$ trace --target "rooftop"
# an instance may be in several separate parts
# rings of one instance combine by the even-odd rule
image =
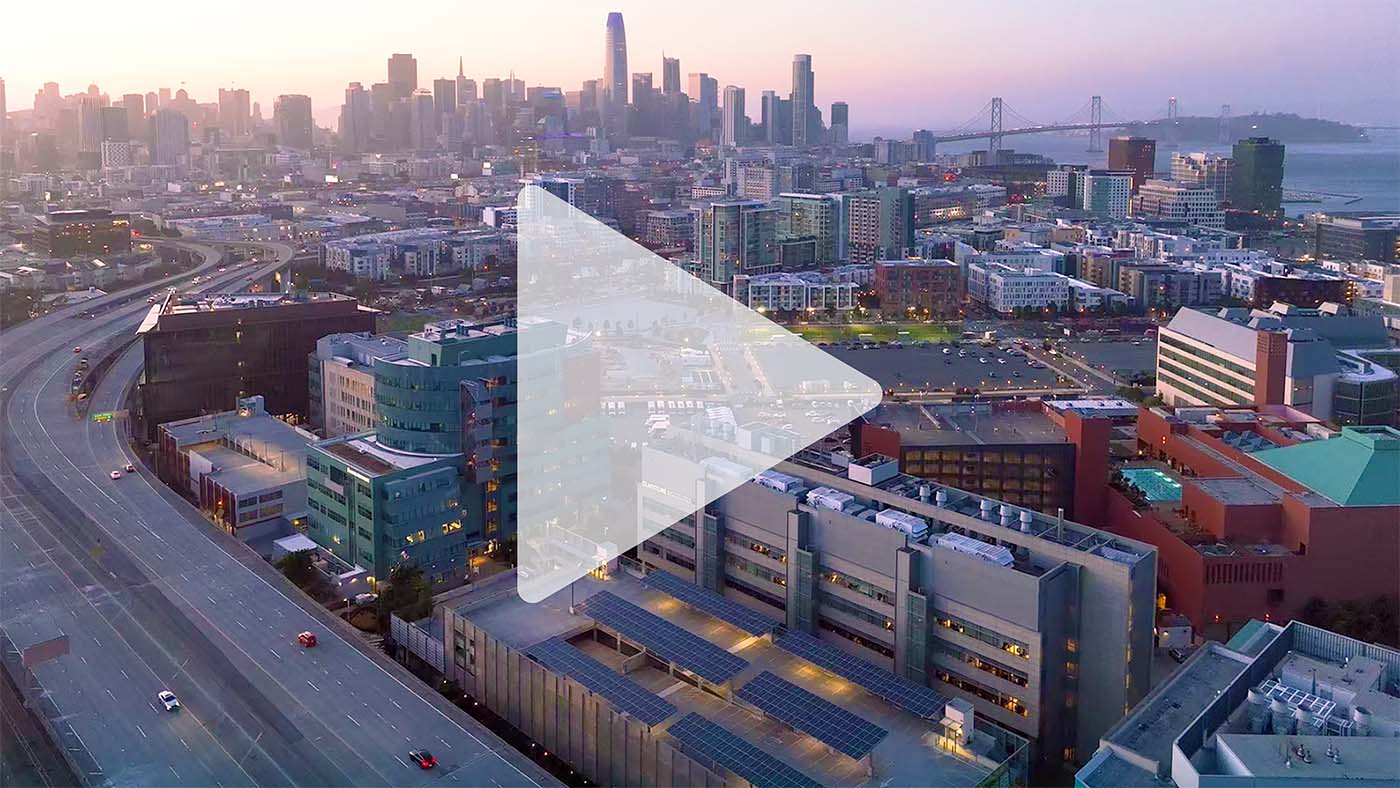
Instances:
[[[623,572],[604,580],[587,577],[535,605],[526,604],[511,586],[462,595],[453,610],[514,648],[523,650],[557,637],[568,641],[589,658],[622,673],[623,655],[588,636],[594,621],[569,610],[603,591],[653,614],[747,663],[728,683],[744,696],[746,687],[788,682],[888,733],[870,745],[875,777],[867,776],[861,763],[745,703],[728,702],[645,663],[628,669],[626,676],[647,692],[662,697],[676,708],[657,728],[665,731],[693,714],[720,726],[816,782],[827,785],[884,784],[969,785],[986,778],[997,758],[980,760],[947,753],[935,743],[937,724],[896,707],[861,688],[781,649],[764,636],[756,636],[708,614]],[[989,746],[990,741],[974,741],[973,748]],[[719,763],[725,769],[738,765]]]
[[[910,403],[884,402],[864,417],[867,422],[891,429],[900,434],[902,443],[912,446],[1034,444],[1068,442],[1063,430],[1042,411],[1008,411],[988,402],[935,405]]]
[[[1254,458],[1303,485],[1344,506],[1400,506],[1400,430],[1390,427],[1345,427],[1337,437],[1253,452]]]
[[[356,435],[336,438],[316,443],[315,448],[341,460],[370,476],[379,476],[420,467],[456,455],[425,454],[406,452],[386,447],[378,442],[375,433],[369,432]]]

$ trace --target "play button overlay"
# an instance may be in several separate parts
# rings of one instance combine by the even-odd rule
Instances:
[[[536,185],[520,192],[518,216],[518,359],[516,392],[518,591],[527,602],[540,601],[664,530],[680,545],[695,545],[694,512],[878,405],[882,390],[873,380],[698,279],[682,267],[656,255]],[[510,460],[488,436],[496,420],[510,418],[507,391],[495,397],[489,388],[506,384],[499,378],[483,382],[474,419],[466,425],[471,463],[499,467]],[[732,255],[741,254],[743,238],[719,237],[718,244]]]

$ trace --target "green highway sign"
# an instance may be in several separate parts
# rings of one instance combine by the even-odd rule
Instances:
[[[95,413],[91,415],[91,420],[94,422],[108,422],[112,420],[114,414],[111,412],[101,412],[99,413]]]

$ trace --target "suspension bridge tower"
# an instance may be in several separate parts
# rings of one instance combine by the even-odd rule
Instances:
[[[1102,109],[1102,98],[1098,95],[1091,97],[1090,110],[1090,128],[1089,145],[1087,151],[1096,153],[1104,151],[1103,142]]]
[[[990,106],[990,134],[988,142],[987,166],[994,166],[999,156],[1003,139],[1003,105],[1002,98],[998,96],[991,99]]]

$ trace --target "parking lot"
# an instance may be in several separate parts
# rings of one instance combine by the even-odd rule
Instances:
[[[1156,337],[1125,337],[1116,339],[1069,339],[1059,343],[1059,349],[1087,364],[1117,377],[1124,382],[1129,381],[1135,374],[1144,373],[1149,375],[1154,374],[1156,361]]]
[[[960,388],[974,388],[984,391],[997,390],[1040,389],[1061,385],[1055,370],[1031,367],[1026,358],[999,348],[984,348],[973,345],[954,347],[934,345],[926,347],[895,347],[890,345],[858,347],[831,345],[824,350],[879,382],[883,388],[897,392],[920,391],[955,391]],[[959,357],[960,350],[966,355]]]

